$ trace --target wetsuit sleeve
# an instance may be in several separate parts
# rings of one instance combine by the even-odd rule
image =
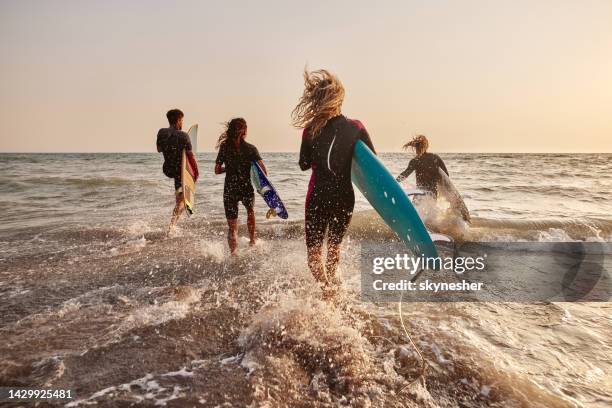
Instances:
[[[436,156],[437,158],[438,163],[438,167],[442,169],[445,172],[448,177],[449,175],[449,173],[442,159],[438,156]]]
[[[262,160],[261,156],[258,150],[255,146],[252,146],[250,157],[251,155],[250,160],[256,162]]]
[[[399,182],[400,182],[407,178],[414,170],[414,163],[412,159],[409,163],[408,167],[395,179]]]
[[[180,135],[181,141],[183,146],[186,151],[192,151],[192,146],[190,138],[188,134],[184,132],[181,131]]]
[[[358,139],[363,141],[370,149],[376,155],[376,151],[371,140],[370,136],[362,122],[358,120],[354,119],[351,121],[358,127],[359,131],[358,135]]]
[[[374,147],[370,137],[369,134],[365,128],[363,128],[362,130],[361,128],[359,135],[359,139],[363,141],[370,149],[375,155],[376,151]]]
[[[215,161],[216,164],[220,165],[224,164],[226,159],[225,156],[225,145],[223,144],[219,147],[219,151],[217,157]]]
[[[157,149],[158,152],[162,152],[164,147],[163,138],[163,133],[161,129],[158,131],[156,143]]]
[[[304,129],[302,137],[299,160],[299,165],[302,171],[304,171],[311,168],[312,160],[312,145],[310,141],[307,136],[308,134],[306,129]]]

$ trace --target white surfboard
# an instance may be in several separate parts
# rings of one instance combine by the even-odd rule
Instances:
[[[185,206],[186,210],[189,215],[193,214],[195,205],[195,193],[196,191],[194,170],[188,160],[184,149],[182,153],[181,170],[181,182]],[[189,129],[188,134],[192,142],[192,151],[195,152],[195,148],[192,141],[197,138],[198,125],[196,124]]]
[[[469,211],[464,201],[459,192],[453,184],[447,174],[440,168],[438,168],[440,179],[438,185],[438,194],[443,196],[450,204],[452,208],[457,210],[461,215],[464,220],[469,223],[471,222]]]
[[[198,124],[195,124],[189,129],[188,134],[189,134],[192,146],[192,150],[194,154],[198,152]]]

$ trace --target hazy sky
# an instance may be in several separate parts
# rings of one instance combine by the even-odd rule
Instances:
[[[302,69],[306,63],[311,68],[327,68],[338,74],[346,87],[344,114],[362,120],[379,150],[396,150],[415,133],[428,134],[433,152],[612,152],[612,0],[445,1],[212,1],[0,1],[0,119],[4,125],[0,137],[0,151],[81,152],[116,151],[154,151],[156,131],[166,125],[165,110],[177,106],[186,112],[185,124],[200,123],[200,151],[212,150],[223,121],[235,116],[245,116],[249,125],[249,140],[263,151],[297,151],[301,132],[290,126],[290,114],[302,91]]]

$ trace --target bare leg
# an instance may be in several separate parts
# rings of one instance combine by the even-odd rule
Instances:
[[[321,285],[325,285],[327,282],[323,263],[322,258],[322,245],[316,245],[308,248],[307,252],[308,260],[308,265],[314,277]]]
[[[325,299],[334,299],[341,283],[336,275],[340,259],[340,250],[342,241],[351,220],[352,211],[343,210],[330,222],[327,243],[326,275],[328,286],[323,289]]]
[[[327,249],[326,270],[327,280],[331,285],[338,286],[338,281],[336,273],[340,258],[340,251],[341,243],[332,243],[329,239],[328,242]]]
[[[255,245],[256,241],[256,220],[255,215],[254,208],[249,208],[251,209],[247,209],[247,223],[250,239],[250,244],[251,246]]]
[[[228,234],[228,242],[231,254],[235,256],[237,249],[237,242],[238,236],[237,232],[238,228],[238,220],[237,218],[235,219],[227,219],[228,227],[229,227]]]
[[[340,243],[333,243],[328,238],[327,249],[327,255],[325,269],[326,274],[325,279],[326,282],[322,289],[323,291],[323,298],[327,300],[334,299],[338,290],[339,282],[336,273],[340,258]]]
[[[170,233],[175,227],[178,221],[178,220],[184,209],[184,202],[182,192],[176,199],[176,204],[173,211],[170,224],[168,229],[168,233]]]

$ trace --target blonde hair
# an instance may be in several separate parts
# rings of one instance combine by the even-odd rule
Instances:
[[[422,155],[427,152],[429,146],[429,142],[426,136],[422,135],[416,135],[412,140],[408,142],[403,145],[403,149],[406,150],[411,147],[415,152],[417,157]]]
[[[305,89],[297,105],[292,112],[292,125],[298,128],[307,128],[312,136],[316,136],[325,125],[328,120],[340,114],[345,92],[343,85],[337,76],[324,69],[310,72],[305,67],[304,72],[304,83]]]

